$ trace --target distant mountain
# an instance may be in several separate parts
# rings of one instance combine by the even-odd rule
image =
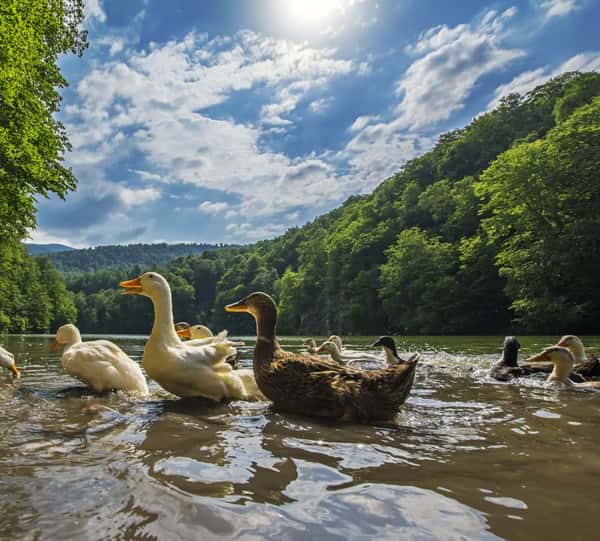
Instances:
[[[60,252],[72,251],[76,249],[69,246],[61,244],[46,244],[24,243],[25,247],[31,255],[42,255]]]
[[[196,254],[222,247],[223,245],[188,243],[170,244],[164,243],[150,244],[111,245],[83,249],[73,249],[47,254],[57,268],[63,272],[93,272],[104,269],[116,269],[125,270],[138,265],[143,269],[149,270],[157,266],[161,266],[179,257]]]

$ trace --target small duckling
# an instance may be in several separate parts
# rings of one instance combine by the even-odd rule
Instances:
[[[561,383],[570,387],[586,389],[600,390],[600,381],[590,381],[577,383],[573,382],[570,378],[575,361],[574,357],[570,350],[561,346],[551,346],[530,359],[537,362],[549,362],[553,363],[553,371],[547,379],[548,382],[552,382]]]
[[[337,348],[341,355],[343,347],[342,339],[336,335],[331,335],[328,339],[321,344],[321,346],[317,346],[316,342],[314,338],[306,338],[303,342],[304,345],[307,346],[307,352],[311,354],[317,353],[317,350],[328,342],[333,342]]]
[[[15,379],[20,378],[20,372],[16,366],[15,362],[14,355],[5,349],[0,346],[0,366],[5,368],[11,371]]]
[[[317,349],[317,345],[315,339],[313,338],[308,338],[304,339],[303,344],[306,346],[308,353],[313,354],[315,353]]]
[[[336,345],[340,352],[344,351],[343,350],[343,343],[341,338],[337,335],[331,335],[327,340],[328,342],[332,342]]]
[[[329,354],[332,360],[341,364],[345,364],[343,359],[339,348],[336,342],[328,340],[322,343],[313,353],[318,355]]]

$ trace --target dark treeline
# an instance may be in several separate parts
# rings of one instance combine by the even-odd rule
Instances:
[[[251,318],[232,318],[221,307],[256,289],[269,292],[279,301],[281,333],[377,334],[384,332],[421,333],[500,333],[509,330],[545,333],[568,332],[598,332],[595,324],[600,314],[600,246],[600,74],[564,74],[524,95],[510,95],[493,111],[480,116],[465,128],[444,134],[430,152],[406,164],[400,172],[385,181],[370,195],[351,197],[339,208],[276,239],[240,248],[228,248],[178,259],[161,268],[173,286],[176,319],[202,322],[218,329],[225,327],[236,332],[253,332]],[[128,271],[105,271],[68,277],[68,288],[74,293],[80,327],[89,332],[149,332],[153,312],[147,299],[118,296],[116,283],[148,268],[139,268]]]
[[[136,265],[147,267],[163,265],[174,259],[187,255],[199,254],[205,251],[215,249],[223,245],[218,245],[202,243],[184,243],[172,244],[162,243],[148,244],[138,243],[126,245],[107,245],[90,248],[65,251],[47,254],[49,258],[60,271],[65,273],[74,272],[92,272],[103,269],[126,269]]]
[[[75,320],[77,313],[73,300],[73,295],[66,290],[63,278],[47,257],[30,257],[19,244],[10,245],[0,244],[0,332],[49,332],[64,323]]]

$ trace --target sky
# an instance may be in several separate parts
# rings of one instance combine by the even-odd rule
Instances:
[[[56,116],[66,127],[73,147],[65,161],[78,178],[78,188],[64,200],[41,198],[38,203],[38,228],[31,233],[32,242],[59,242],[76,247],[143,242],[206,242],[245,243],[275,237],[340,205],[350,195],[368,193],[411,159],[431,149],[441,133],[467,124],[476,116],[489,110],[508,92],[526,92],[563,71],[600,71],[600,0],[459,1],[398,0],[86,0],[86,22],[90,45],[82,57],[66,56],[59,61],[70,86],[63,91],[62,111]]]

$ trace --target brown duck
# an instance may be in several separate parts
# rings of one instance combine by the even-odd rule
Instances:
[[[255,292],[241,300],[225,307],[228,312],[247,312],[255,318],[257,327],[257,341],[254,351],[253,364],[256,381],[263,394],[273,401],[275,407],[281,411],[344,420],[362,421],[391,419],[406,399],[412,387],[415,374],[416,362],[392,366],[384,369],[365,372],[325,360],[317,356],[294,353],[283,350],[276,339],[277,308],[272,298],[265,293]]]

